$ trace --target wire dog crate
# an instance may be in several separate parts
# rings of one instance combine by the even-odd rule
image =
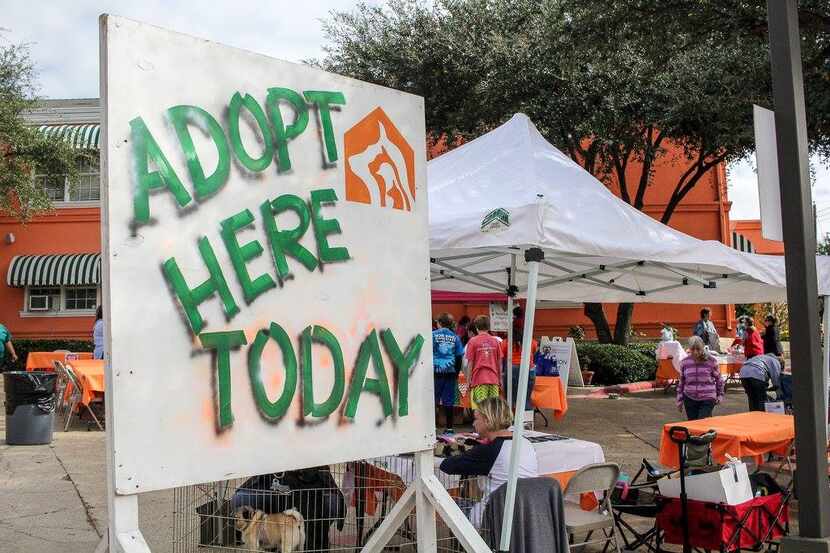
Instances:
[[[359,551],[415,478],[415,457],[402,455],[378,458],[252,478],[222,481],[176,488],[174,494],[173,553],[241,552],[275,550],[283,553],[337,551]],[[476,523],[483,509],[482,492],[488,484],[487,477],[458,478],[436,471],[436,475],[464,512]],[[387,550],[402,553],[416,553],[416,519],[414,510],[387,546]],[[449,553],[460,552],[464,550],[439,518],[437,531],[439,551]],[[301,517],[285,513],[290,509],[297,511]],[[304,537],[300,540],[300,528]]]

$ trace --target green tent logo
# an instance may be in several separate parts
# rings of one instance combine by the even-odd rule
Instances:
[[[481,232],[500,232],[510,227],[510,214],[508,210],[503,208],[497,208],[486,214],[482,220],[481,225]]]

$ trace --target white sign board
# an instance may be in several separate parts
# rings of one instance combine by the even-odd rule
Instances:
[[[489,304],[490,310],[490,330],[496,332],[507,332],[509,328],[510,323],[506,305],[499,303],[492,302]]]
[[[783,241],[782,221],[780,199],[779,174],[777,155],[777,145],[774,112],[754,104],[753,108],[754,118],[754,128],[756,147],[756,165],[757,169],[760,210],[763,237],[769,240]]]
[[[543,336],[541,346],[542,350],[548,355],[556,359],[556,364],[562,383],[566,390],[569,386],[582,386],[583,384],[579,361],[574,340],[570,337],[565,340],[557,337],[552,340]],[[549,347],[549,353],[546,352]]]
[[[104,30],[102,72],[105,119],[104,278],[110,364],[107,386],[114,407],[111,417],[116,492],[124,494],[432,448],[434,440],[431,350],[428,346],[430,313],[424,114],[422,98],[111,16]]]

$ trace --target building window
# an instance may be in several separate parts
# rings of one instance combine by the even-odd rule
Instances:
[[[98,288],[86,286],[64,286],[60,287],[26,287],[24,312],[34,315],[40,314],[45,316],[76,313],[85,315],[93,313],[98,304]]]
[[[48,288],[30,288],[28,292],[27,311],[36,312],[56,312],[61,310],[61,289],[58,287],[50,287]]]
[[[51,201],[56,202],[87,202],[100,200],[100,175],[99,162],[97,156],[91,159],[85,157],[78,160],[79,177],[75,186],[71,188],[66,175],[39,175],[35,176],[36,181],[44,190]]]
[[[64,293],[64,306],[65,310],[92,310],[96,308],[97,304],[97,288],[66,287]]]

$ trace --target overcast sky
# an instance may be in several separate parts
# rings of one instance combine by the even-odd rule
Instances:
[[[303,0],[299,2],[280,0],[263,1],[255,0],[224,2],[220,1],[202,2],[175,0],[145,0],[138,2],[111,0],[74,0],[70,2],[58,0],[4,0],[0,26],[9,30],[0,35],[0,40],[30,43],[33,58],[37,65],[42,96],[50,98],[98,97],[98,35],[97,16],[103,12],[123,15],[186,33],[291,61],[295,61],[322,56],[323,36],[320,19],[326,17],[331,10],[349,10],[359,2],[352,0]],[[733,203],[731,219],[758,218],[758,199],[754,157],[750,160],[733,165],[729,171],[729,195]],[[830,172],[815,160],[813,166],[816,179],[813,192],[819,211],[819,233],[830,232],[830,209],[822,210],[830,207]]]

